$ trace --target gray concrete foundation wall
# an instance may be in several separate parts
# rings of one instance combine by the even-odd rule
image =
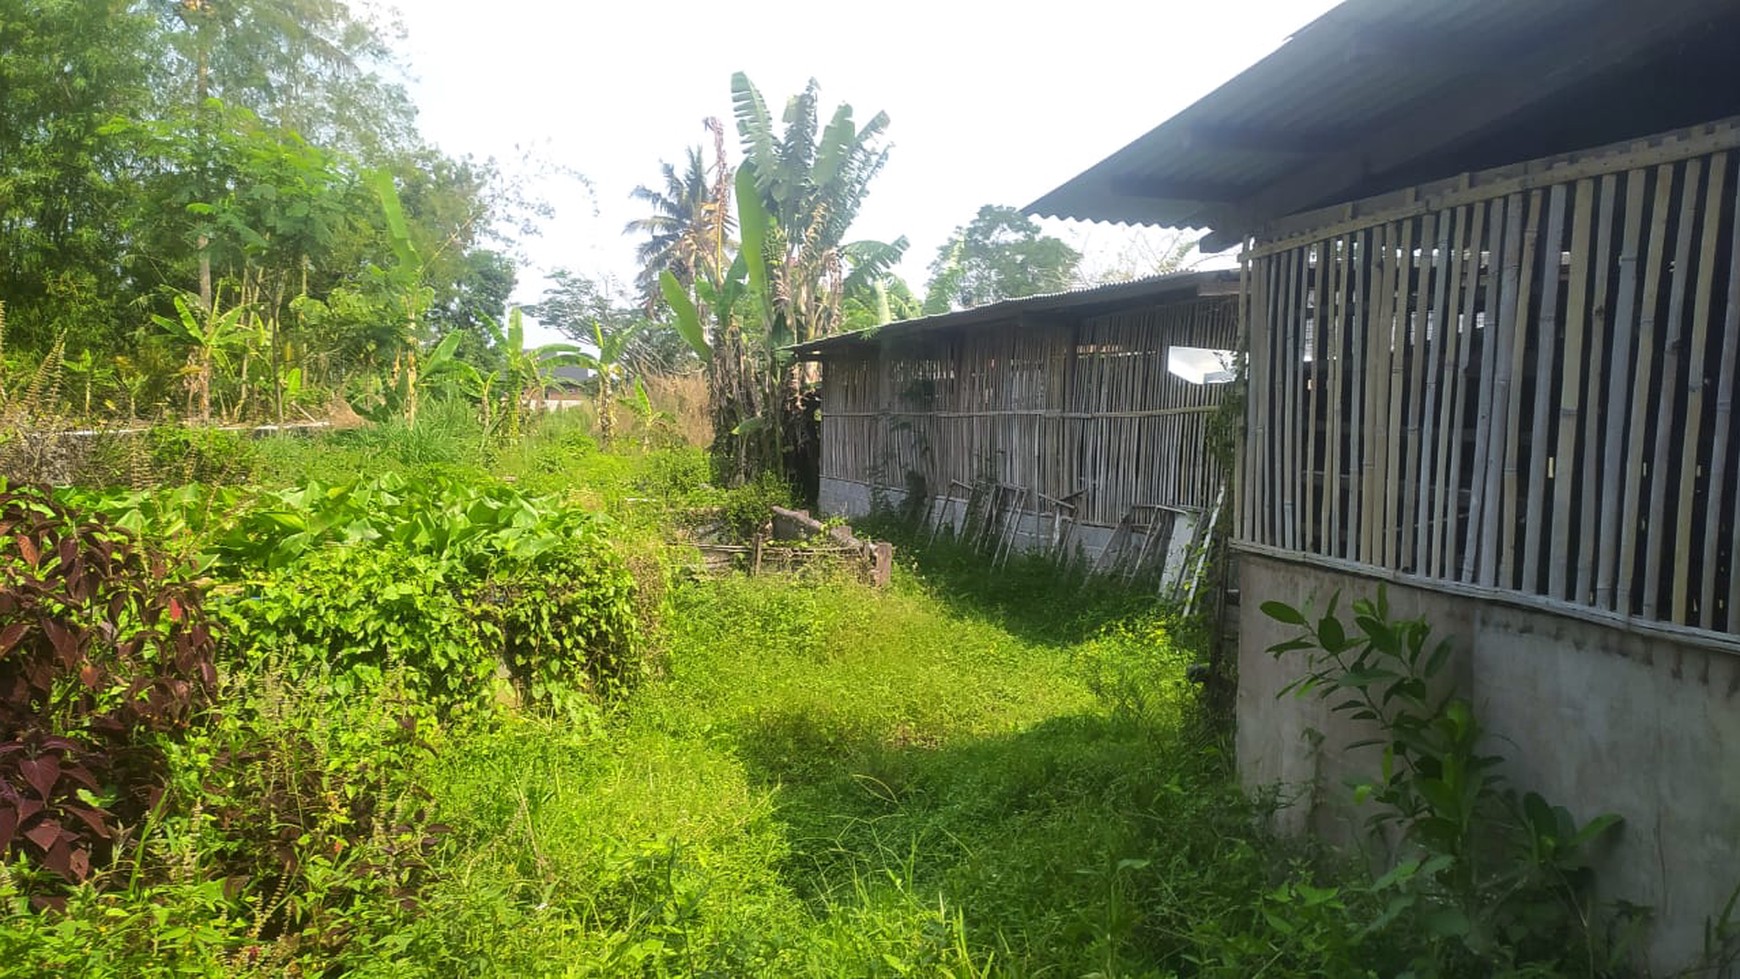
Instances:
[[[1518,790],[1536,791],[1583,822],[1607,811],[1624,816],[1626,826],[1599,864],[1601,896],[1651,906],[1656,916],[1647,957],[1658,975],[1687,967],[1702,953],[1705,920],[1719,915],[1740,879],[1740,766],[1730,764],[1740,750],[1740,655],[1712,645],[1476,598],[1389,583],[1387,590],[1396,617],[1425,616],[1436,639],[1453,636],[1456,650],[1450,672],[1490,733],[1492,752],[1507,759],[1502,771]],[[1319,612],[1339,589],[1343,611],[1354,598],[1376,596],[1376,579],[1245,552],[1239,557],[1241,591],[1237,751],[1241,780],[1251,791],[1277,786],[1295,802],[1278,816],[1284,831],[1314,830],[1342,843],[1363,841],[1365,812],[1354,810],[1346,778],[1375,773],[1377,748],[1346,752],[1340,747],[1364,735],[1313,696],[1276,698],[1279,690],[1300,674],[1303,652],[1277,660],[1265,650],[1299,631],[1265,617],[1259,605],[1272,599]]]

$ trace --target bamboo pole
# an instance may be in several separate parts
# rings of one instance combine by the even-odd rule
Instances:
[[[1347,413],[1344,398],[1346,347],[1347,332],[1345,322],[1348,315],[1348,286],[1351,276],[1351,247],[1349,237],[1343,236],[1331,244],[1334,279],[1331,312],[1327,320],[1328,333],[1329,379],[1325,403],[1328,428],[1323,496],[1327,512],[1327,537],[1323,551],[1338,556],[1347,557],[1347,543],[1342,530],[1342,516],[1346,501],[1346,486],[1343,476],[1343,423]]]
[[[1740,359],[1740,275],[1730,265],[1722,331],[1722,345],[1713,426],[1712,462],[1707,497],[1705,532],[1706,547],[1716,547],[1724,528],[1728,531],[1727,591],[1722,625],[1729,633],[1740,632],[1740,618],[1736,614],[1740,602],[1740,505],[1728,491],[1729,444],[1733,436],[1736,364]],[[1704,577],[1699,624],[1712,628],[1716,627],[1716,553],[1712,551]],[[1740,256],[1740,181],[1736,181],[1729,256]]]
[[[1413,238],[1416,222],[1409,220],[1401,224],[1400,244],[1386,253],[1390,268],[1386,299],[1390,307],[1384,319],[1386,335],[1383,339],[1389,365],[1384,463],[1384,493],[1381,552],[1383,567],[1399,568],[1400,541],[1404,535],[1402,502],[1404,467],[1402,437],[1405,424],[1406,374],[1413,265]]]
[[[1444,495],[1443,483],[1448,453],[1446,438],[1450,427],[1447,410],[1455,381],[1454,354],[1459,336],[1458,310],[1461,237],[1466,231],[1466,209],[1445,210],[1440,217],[1440,238],[1437,246],[1434,296],[1428,325],[1427,380],[1419,498],[1416,520],[1422,534],[1416,571],[1427,576],[1442,577],[1442,537],[1440,524]]]
[[[1545,241],[1541,250],[1540,284],[1541,300],[1535,348],[1535,384],[1529,452],[1529,468],[1526,486],[1527,499],[1523,532],[1522,590],[1534,592],[1541,591],[1540,573],[1541,543],[1544,535],[1543,516],[1548,516],[1556,523],[1569,519],[1569,511],[1543,514],[1548,485],[1548,459],[1553,458],[1552,476],[1558,482],[1570,482],[1569,475],[1563,472],[1563,449],[1555,456],[1550,445],[1549,415],[1552,402],[1558,320],[1561,246],[1565,216],[1567,185],[1560,183],[1550,190]],[[1548,563],[1562,572],[1564,554],[1552,557]],[[1574,387],[1579,379],[1574,375],[1564,376],[1565,386]]]
[[[1497,542],[1498,573],[1493,583],[1509,588],[1515,587],[1516,530],[1518,510],[1518,486],[1522,412],[1521,397],[1526,368],[1526,358],[1531,310],[1534,258],[1543,203],[1541,190],[1528,195],[1519,253],[1507,256],[1507,273],[1513,263],[1516,268],[1516,288],[1513,299],[1505,303],[1513,315],[1506,335],[1512,345],[1508,372],[1499,379],[1505,381],[1503,463],[1500,506],[1490,512],[1498,531]]]
[[[1280,529],[1277,541],[1287,550],[1298,550],[1295,529],[1295,492],[1297,487],[1296,432],[1297,400],[1294,348],[1298,309],[1296,299],[1299,250],[1295,249],[1284,254],[1282,277],[1281,317],[1276,329],[1278,354],[1275,360],[1275,388],[1279,393],[1279,511]]]
[[[1427,406],[1426,377],[1431,353],[1439,343],[1433,319],[1442,309],[1433,303],[1433,278],[1443,279],[1437,263],[1442,252],[1438,231],[1439,213],[1430,213],[1423,218],[1417,276],[1409,291],[1418,301],[1406,318],[1408,324],[1409,412],[1407,447],[1408,459],[1403,475],[1405,498],[1398,518],[1402,523],[1402,568],[1417,573],[1425,559],[1427,524],[1423,517],[1428,493],[1424,471],[1430,468],[1429,453],[1426,449],[1431,437],[1430,410]],[[1444,214],[1445,234],[1448,235],[1448,214]]]
[[[1613,336],[1614,315],[1609,303],[1615,221],[1620,185],[1618,175],[1608,173],[1599,180],[1600,201],[1593,269],[1591,336],[1587,375],[1589,385],[1583,432],[1584,448],[1581,493],[1577,601],[1600,604],[1596,596],[1599,550],[1605,545],[1599,515],[1603,501],[1610,492],[1611,483],[1603,455],[1602,423],[1605,388],[1611,382],[1605,362],[1608,342]]]
[[[1349,294],[1354,317],[1349,332],[1349,347],[1353,360],[1351,371],[1352,387],[1349,396],[1348,459],[1347,559],[1357,562],[1364,562],[1365,459],[1364,437],[1369,425],[1365,401],[1367,352],[1369,348],[1369,296],[1366,285],[1371,277],[1372,244],[1377,235],[1373,229],[1365,229],[1352,239],[1354,252],[1348,260],[1353,279]]]
[[[1444,432],[1449,441],[1449,462],[1445,480],[1444,509],[1440,518],[1440,534],[1444,541],[1440,577],[1467,579],[1468,573],[1458,574],[1458,558],[1464,552],[1463,535],[1468,532],[1469,523],[1462,518],[1462,457],[1465,440],[1471,354],[1478,336],[1476,329],[1482,272],[1482,245],[1487,233],[1488,204],[1476,204],[1470,210],[1470,225],[1465,235],[1466,259],[1462,259],[1461,278],[1454,287],[1463,291],[1456,319],[1459,334],[1452,410]]]
[[[1578,453],[1582,388],[1585,382],[1596,383],[1594,374],[1585,374],[1584,347],[1589,325],[1588,283],[1590,259],[1590,234],[1596,184],[1592,179],[1579,180],[1573,191],[1571,240],[1564,328],[1565,342],[1559,373],[1562,380],[1555,460],[1551,547],[1548,565],[1548,594],[1553,598],[1587,600],[1587,593],[1566,594],[1573,582],[1571,556],[1575,548],[1580,566],[1593,545],[1588,536],[1572,537],[1574,509],[1580,497],[1583,511],[1588,514],[1593,484],[1585,481],[1579,494]],[[1604,296],[1597,294],[1596,307],[1604,305]],[[1594,345],[1600,346],[1602,334],[1597,332]],[[1584,443],[1583,452],[1591,451],[1588,443]]]
[[[1625,179],[1626,206],[1625,221],[1619,261],[1619,295],[1615,314],[1611,366],[1607,375],[1608,403],[1605,418],[1601,530],[1597,538],[1602,543],[1596,581],[1596,606],[1603,608],[1615,608],[1621,550],[1619,538],[1626,475],[1623,465],[1625,426],[1631,383],[1634,336],[1637,320],[1638,266],[1641,259],[1640,248],[1644,247],[1642,224],[1648,175],[1645,170],[1630,170]]]
[[[1322,398],[1324,383],[1323,353],[1325,336],[1325,312],[1328,290],[1326,285],[1330,267],[1327,257],[1329,242],[1318,242],[1312,247],[1315,263],[1310,295],[1311,327],[1301,368],[1305,373],[1306,416],[1305,423],[1304,509],[1302,549],[1319,554],[1323,545],[1325,529],[1320,510],[1320,500],[1327,497],[1326,472],[1323,455],[1319,451],[1319,418],[1318,405]]]
[[[1620,612],[1635,611],[1636,563],[1643,491],[1645,437],[1647,432],[1647,414],[1655,375],[1654,358],[1656,352],[1659,290],[1666,273],[1663,261],[1674,182],[1673,165],[1664,165],[1656,169],[1656,192],[1650,220],[1651,227],[1638,324],[1637,369],[1633,378],[1631,412],[1622,421],[1632,426],[1632,437],[1628,440],[1625,468],[1626,485],[1620,534],[1619,573],[1616,583],[1616,596]]]
[[[1695,493],[1699,475],[1700,441],[1703,417],[1707,343],[1711,325],[1711,302],[1714,280],[1721,272],[1716,267],[1719,242],[1719,223],[1725,184],[1726,153],[1718,153],[1710,160],[1708,179],[1701,207],[1703,229],[1698,255],[1696,289],[1690,328],[1691,344],[1686,373],[1686,405],[1682,437],[1678,441],[1682,461],[1676,517],[1677,533],[1669,569],[1672,574],[1672,620],[1678,624],[1698,624],[1704,618],[1701,607],[1695,620],[1690,607]],[[1713,538],[1700,541],[1701,560],[1697,564],[1703,578],[1714,579],[1717,551]],[[1717,494],[1706,484],[1706,508],[1713,505]],[[1689,276],[1690,268],[1682,265],[1675,271],[1681,276]],[[1688,328],[1680,323],[1681,333]]]
[[[1474,466],[1468,517],[1468,544],[1464,558],[1463,579],[1488,586],[1497,571],[1486,529],[1490,522],[1493,526],[1492,538],[1496,541],[1496,524],[1487,514],[1496,504],[1500,459],[1493,456],[1501,451],[1492,435],[1498,405],[1506,402],[1497,385],[1500,339],[1505,301],[1513,287],[1495,280],[1494,267],[1510,260],[1508,256],[1519,246],[1522,203],[1518,194],[1502,202],[1494,202],[1493,220],[1489,229],[1489,255],[1483,277],[1485,281],[1484,330],[1481,364],[1481,382],[1478,399],[1476,435],[1472,460]]]

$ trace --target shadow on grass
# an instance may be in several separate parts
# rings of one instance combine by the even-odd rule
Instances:
[[[940,902],[962,911],[970,940],[1022,974],[1078,974],[1115,964],[1114,972],[1181,966],[1205,893],[1258,893],[1272,856],[1260,856],[1253,811],[1233,786],[1219,741],[1177,716],[1148,717],[1095,712],[1052,718],[1014,735],[946,741],[900,725],[876,729],[840,714],[791,712],[765,716],[742,734],[738,753],[752,780],[773,790],[791,850],[779,872],[790,888],[825,912],[864,893],[865,882],[899,889],[934,908]]]
[[[932,541],[929,532],[892,516],[872,516],[855,525],[863,534],[895,544],[897,574],[916,575],[957,614],[989,618],[1010,632],[1029,641],[1070,644],[1090,637],[1106,624],[1159,606],[1152,583],[1128,584],[1117,578],[1087,574],[1080,564],[1066,565],[1042,554],[1012,554],[1001,567],[993,568],[991,555],[978,552],[945,534]]]

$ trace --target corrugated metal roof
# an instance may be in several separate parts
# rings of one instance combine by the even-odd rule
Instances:
[[[1465,136],[1577,86],[1636,52],[1654,49],[1735,8],[1733,0],[1540,0],[1348,0],[1298,31],[1279,49],[1166,122],[1025,208],[1026,213],[1053,217],[1239,231],[1225,226],[1393,188],[1373,186],[1386,172],[1421,178],[1417,157],[1444,163],[1443,177],[1482,165],[1444,153],[1446,139]],[[1320,200],[1266,202],[1281,209],[1265,213],[1251,202],[1327,157],[1336,157],[1342,183]],[[1372,139],[1413,129],[1425,134],[1412,158],[1406,140],[1379,153],[1359,153]],[[1487,117],[1467,108],[1484,99]],[[1334,196],[1357,186],[1358,195]],[[1439,132],[1433,114],[1444,116]]]
[[[900,321],[787,347],[800,360],[817,360],[849,350],[864,348],[941,330],[1015,322],[1038,315],[1068,313],[1087,316],[1099,311],[1170,298],[1174,301],[1210,295],[1229,295],[1236,291],[1240,274],[1235,270],[1212,270],[1169,274],[1120,283],[1014,299],[958,311]]]

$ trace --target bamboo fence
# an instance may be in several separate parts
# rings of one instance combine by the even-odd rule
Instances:
[[[1113,528],[1138,504],[1206,510],[1222,478],[1204,444],[1209,420],[1219,404],[1222,385],[1192,383],[1167,370],[1172,345],[1231,350],[1236,344],[1237,298],[1202,298],[1041,324],[995,323],[954,330],[943,328],[825,362],[822,476],[903,492],[918,484],[929,495],[946,495],[950,487],[994,483],[1026,489],[1024,509],[1038,513],[1044,500],[1071,497],[1077,522]]]
[[[1520,592],[1553,604],[1708,630],[1740,632],[1740,460],[1733,401],[1740,340],[1739,130],[1714,126],[1538,164],[1510,168],[1343,208],[1344,219],[1252,241],[1246,255],[1250,390],[1238,537],[1250,545],[1440,581]]]

